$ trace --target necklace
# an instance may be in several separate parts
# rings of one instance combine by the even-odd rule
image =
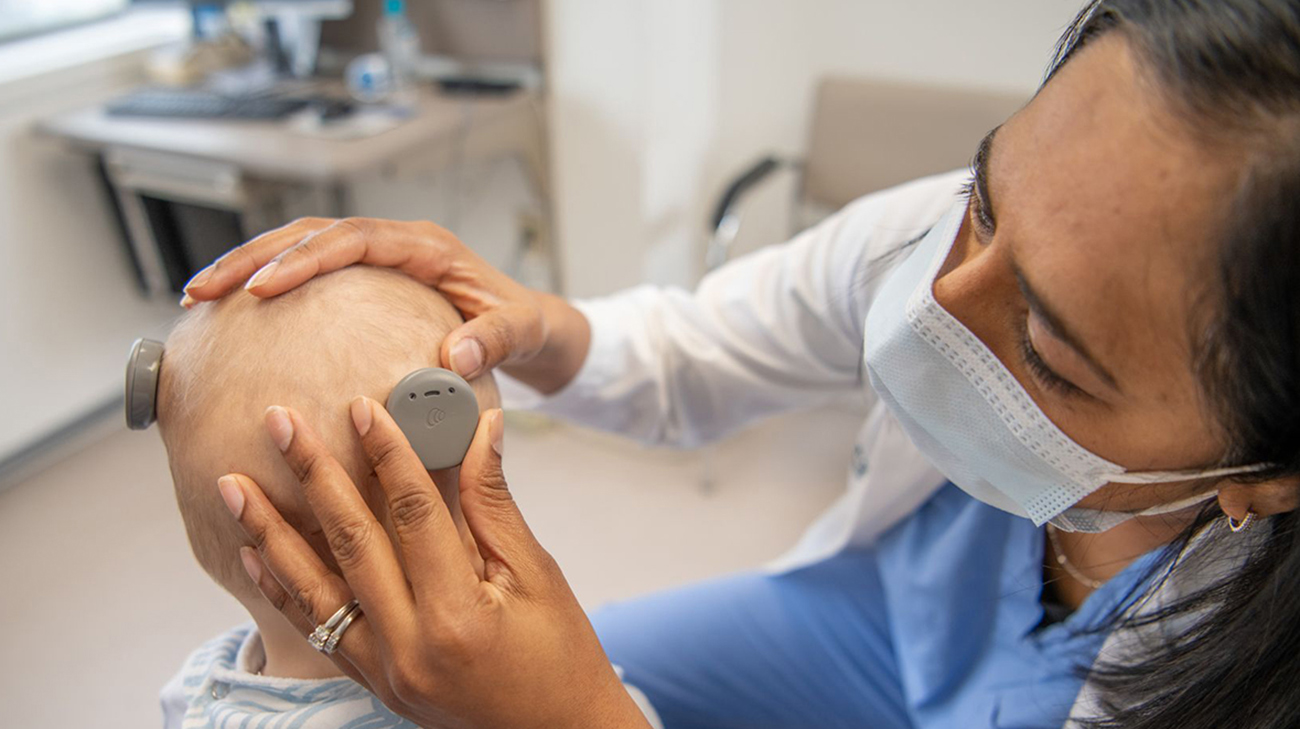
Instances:
[[[1054,552],[1056,562],[1071,578],[1093,590],[1099,589],[1105,582],[1091,578],[1068,560],[1062,548],[1056,527],[1049,523],[1046,527],[1046,531]]]

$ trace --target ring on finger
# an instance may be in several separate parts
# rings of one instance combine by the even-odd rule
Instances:
[[[362,615],[362,610],[358,604],[350,611],[345,616],[335,629],[332,632],[326,642],[322,652],[328,655],[334,653],[337,649],[338,644],[347,628],[351,625],[354,620]]]
[[[308,637],[310,645],[322,653],[328,655],[334,653],[338,643],[347,627],[362,613],[358,600],[352,599],[339,608],[330,618],[323,623],[318,625]]]

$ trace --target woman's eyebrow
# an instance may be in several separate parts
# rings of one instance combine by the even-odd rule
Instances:
[[[1108,386],[1118,392],[1123,393],[1113,375],[1103,366],[1098,361],[1035,291],[1019,267],[1013,261],[1011,267],[1018,285],[1031,312],[1038,316],[1052,335],[1073,350],[1098,377]]]

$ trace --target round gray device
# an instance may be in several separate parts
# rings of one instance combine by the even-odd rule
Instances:
[[[453,371],[436,368],[425,368],[410,373],[395,386],[388,397],[386,407],[428,470],[448,468],[460,464],[468,450],[478,424],[479,410],[475,394],[467,382]]]
[[[165,345],[156,341],[142,338],[136,340],[132,347],[126,372],[125,397],[126,419],[129,428],[135,430],[146,430],[156,419],[156,400],[160,369]]]

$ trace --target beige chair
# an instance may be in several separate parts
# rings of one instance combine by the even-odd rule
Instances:
[[[712,237],[706,253],[706,269],[712,270],[732,256],[732,245],[739,233],[745,196],[783,167],[799,173],[796,210],[790,217],[794,229],[806,227],[860,196],[924,176],[955,169],[968,164],[980,139],[1026,103],[1025,95],[903,83],[864,78],[828,77],[819,83],[810,122],[807,152],[802,160],[765,156],[733,179],[720,198],[710,221]]]

